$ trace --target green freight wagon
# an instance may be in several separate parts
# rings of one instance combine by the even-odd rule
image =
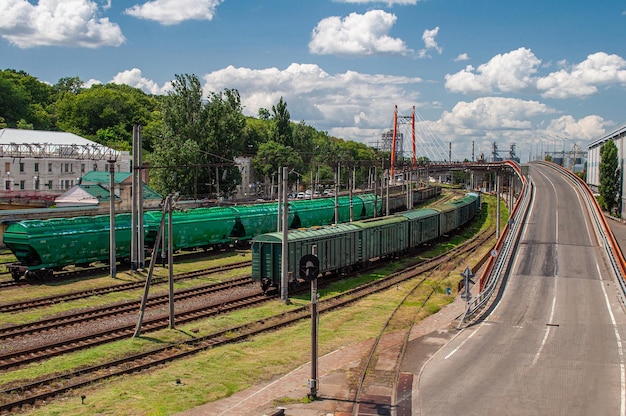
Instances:
[[[236,224],[232,234],[238,241],[248,241],[257,235],[272,232],[277,230],[278,212],[278,207],[276,203],[271,204],[245,205],[233,207],[236,212]],[[294,216],[291,212],[289,215],[289,222],[293,221]]]
[[[333,224],[334,212],[334,199],[324,198],[317,198],[312,200],[298,200],[289,202],[289,212],[294,215],[293,223],[290,220],[290,228],[309,228],[315,226],[321,226]]]
[[[439,212],[433,209],[422,209],[420,210],[413,210],[398,214],[408,219],[409,225],[409,246],[412,248],[416,247],[428,241],[436,239],[439,235]]]
[[[340,225],[302,230],[289,230],[288,235],[288,271],[290,278],[290,284],[295,283],[298,277],[299,259],[306,254],[311,254],[313,245],[317,245],[317,254],[320,264],[320,274],[339,273],[355,268],[363,262],[360,256],[359,238],[360,228],[350,224],[340,224]],[[263,290],[266,291],[271,288],[280,288],[281,282],[281,275],[282,247],[283,237],[282,233],[271,233],[254,237],[252,247],[252,276],[253,280],[259,281]]]
[[[377,219],[373,219],[353,222],[352,224],[361,230],[361,238],[362,244],[360,258],[367,260],[398,254],[404,252],[409,248],[408,231],[408,219],[401,216],[390,216]]]
[[[212,208],[198,208],[187,211],[173,211],[172,216],[173,240],[173,250],[200,248],[204,249],[221,247],[234,241],[231,235],[235,226],[237,212],[231,207],[214,207]],[[161,218],[162,212],[149,212],[144,214],[145,223],[149,225],[150,230],[148,240],[154,241]],[[166,225],[164,234],[166,239],[169,239]]]
[[[107,214],[101,216],[52,219],[46,220],[26,220],[11,224],[5,231],[3,241],[17,257],[19,264],[10,268],[13,278],[17,280],[24,274],[28,278],[39,278],[49,276],[53,270],[58,270],[68,265],[87,265],[92,262],[109,260],[110,252],[110,218]],[[130,258],[130,241],[131,219],[130,214],[119,214],[115,216],[116,244],[116,257],[121,260]]]

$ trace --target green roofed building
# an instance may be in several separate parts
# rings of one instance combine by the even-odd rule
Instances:
[[[107,172],[101,172],[93,171],[87,173],[80,178],[80,182],[54,200],[57,207],[83,206],[101,206],[103,211],[108,211],[110,203],[110,174]],[[129,172],[114,172],[114,193],[116,209],[122,211],[131,209],[132,185],[132,174]],[[161,195],[151,189],[144,183],[143,188],[145,209],[158,208],[163,198]]]

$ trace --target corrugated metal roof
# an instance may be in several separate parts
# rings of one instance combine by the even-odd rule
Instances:
[[[81,183],[99,183],[110,184],[110,172],[90,171],[83,175],[81,179]],[[129,172],[114,172],[114,181],[116,184],[120,183],[128,178],[133,173]]]
[[[93,145],[100,146],[99,144],[72,133],[52,131],[14,129],[10,128],[0,129],[0,143],[9,144],[9,143],[24,144],[42,144],[46,143],[62,145],[70,145],[74,144],[79,145]]]

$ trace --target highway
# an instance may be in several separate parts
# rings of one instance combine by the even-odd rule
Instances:
[[[581,199],[569,183],[556,172],[544,166],[530,165],[530,175],[535,184],[535,196],[501,297],[491,312],[483,321],[464,329],[432,357],[422,368],[413,397],[413,414],[429,416],[440,415],[613,415],[626,416],[626,372],[623,348],[626,344],[626,315],[619,299],[618,291]]]

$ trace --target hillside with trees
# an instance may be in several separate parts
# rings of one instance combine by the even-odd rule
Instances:
[[[336,167],[341,166],[345,171],[340,175],[345,185],[354,172],[357,185],[367,182],[372,167],[381,165],[384,156],[364,144],[330,136],[302,122],[292,122],[287,103],[281,98],[271,109],[259,108],[257,117],[245,117],[238,90],[229,89],[204,95],[200,81],[196,75],[184,74],[175,76],[172,91],[165,95],[150,95],[137,88],[116,84],[96,84],[86,89],[78,77],[61,78],[54,86],[44,83],[23,71],[8,69],[0,71],[0,127],[71,132],[117,150],[130,150],[132,146],[132,130],[134,125],[142,125],[144,159],[150,166],[151,187],[163,194],[177,192],[184,196],[195,197],[213,194],[219,189],[220,196],[229,196],[241,180],[239,169],[234,164],[235,157],[253,157],[253,166],[260,181],[271,181],[280,166],[287,166],[291,173],[288,181],[310,187],[311,174],[320,183],[332,183]]]

